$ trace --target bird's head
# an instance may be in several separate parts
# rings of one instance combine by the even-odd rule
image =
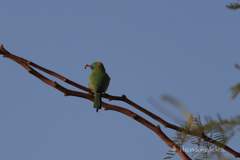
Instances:
[[[102,63],[100,62],[95,62],[91,64],[84,64],[85,69],[88,67],[90,67],[92,71],[96,68],[101,69],[103,69],[105,72],[105,69]]]

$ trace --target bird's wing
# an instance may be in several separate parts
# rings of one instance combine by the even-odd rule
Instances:
[[[110,78],[107,73],[102,73],[100,74],[94,74],[90,76],[90,82],[89,84],[90,88],[97,92],[102,92],[106,91],[107,88],[109,83]]]

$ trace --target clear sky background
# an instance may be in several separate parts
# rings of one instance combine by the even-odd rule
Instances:
[[[204,116],[212,116],[215,120],[218,112],[225,119],[239,114],[240,97],[230,101],[231,93],[229,88],[240,81],[240,71],[234,68],[235,63],[240,63],[239,43],[240,37],[239,27],[240,23],[240,10],[233,11],[224,7],[231,1],[222,0],[214,1],[200,0],[196,1],[176,0],[120,0],[104,0],[100,1],[94,0],[85,1],[77,0],[64,1],[60,0],[43,1],[23,0],[2,0],[0,7],[0,42],[11,53],[27,59],[56,72],[84,86],[88,86],[88,80],[91,70],[84,70],[84,63],[102,61],[111,80],[107,93],[118,96],[125,94],[130,99],[150,111],[155,113],[170,123],[175,123],[153,107],[147,100],[147,96],[152,96],[162,105],[181,117],[180,112],[170,105],[159,100],[160,95],[167,93],[182,101],[194,116],[200,114],[204,123]],[[0,62],[0,129],[0,160],[77,160],[81,159],[90,160],[102,159],[107,160],[137,159],[142,160],[148,159],[155,160],[163,159],[170,148],[153,132],[134,120],[122,114],[112,111],[100,110],[97,114],[93,107],[93,103],[87,100],[75,97],[64,97],[62,93],[40,81],[15,62],[1,57]],[[125,103],[113,101],[109,103],[125,107],[143,116],[156,125],[159,123],[152,120]],[[227,144],[239,152],[239,141],[240,137],[239,133]],[[163,131],[170,137],[174,136],[175,131],[161,126]],[[49,76],[48,77],[71,89],[79,90]],[[177,154],[173,159],[181,159]],[[225,152],[226,157],[231,155]]]

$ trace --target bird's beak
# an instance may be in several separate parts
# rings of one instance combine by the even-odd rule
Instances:
[[[86,69],[88,67],[92,68],[93,70],[93,66],[90,64],[84,64],[84,68]]]

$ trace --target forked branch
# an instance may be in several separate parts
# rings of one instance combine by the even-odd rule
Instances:
[[[0,47],[0,54],[1,54],[5,57],[9,58],[23,66],[27,71],[35,76],[41,80],[45,83],[55,88],[64,93],[65,96],[75,96],[87,99],[93,101],[93,96],[90,94],[70,90],[60,85],[56,82],[52,81],[41,74],[32,68],[33,67],[38,69],[63,81],[75,87],[85,91],[91,94],[91,90],[68,79],[54,72],[44,68],[32,62],[14,55],[10,53],[2,47],[4,46],[2,44]],[[190,159],[187,154],[183,151],[176,145],[164,134],[160,128],[160,126],[156,126],[151,123],[140,116],[127,109],[117,106],[106,103],[103,102],[102,105],[105,110],[112,110],[117,111],[126,115],[134,119],[140,123],[144,125],[156,133],[169,147],[174,148],[175,148],[177,152],[182,158],[183,159]],[[122,101],[130,105],[144,113],[160,123],[166,127],[178,131],[182,130],[182,128],[175,125],[169,123],[164,120],[156,115],[152,113],[140,106],[130,100],[124,95],[120,96],[122,97],[117,96],[113,96],[108,94],[106,94],[102,97],[109,99],[107,100],[117,100]],[[206,141],[210,142],[216,145],[216,146],[223,147],[223,149],[227,151],[236,157],[240,157],[240,154],[229,147],[209,137],[208,137],[204,134],[203,133],[201,138],[202,138]],[[194,133],[189,131],[187,134],[194,136],[199,136]]]
[[[65,96],[75,96],[87,99],[93,102],[94,98],[91,94],[89,94],[80,92],[67,89],[56,82],[49,79],[41,74],[31,67],[29,66],[32,66],[61,80],[67,83],[85,91],[91,93],[90,89],[76,83],[54,72],[44,68],[32,62],[14,55],[5,50],[2,44],[0,47],[0,54],[2,54],[4,58],[5,57],[9,58],[16,62],[22,66],[30,73],[45,83],[51,86],[64,93]],[[128,116],[132,118],[150,129],[158,135],[169,147],[174,148],[176,152],[180,155],[182,159],[186,160],[190,160],[189,156],[169,139],[162,131],[159,125],[157,126],[156,126],[140,116],[133,112],[127,109],[114,105],[102,102],[102,107],[106,110],[111,110],[119,112]],[[113,99],[118,97],[107,95],[105,97],[111,98]]]

